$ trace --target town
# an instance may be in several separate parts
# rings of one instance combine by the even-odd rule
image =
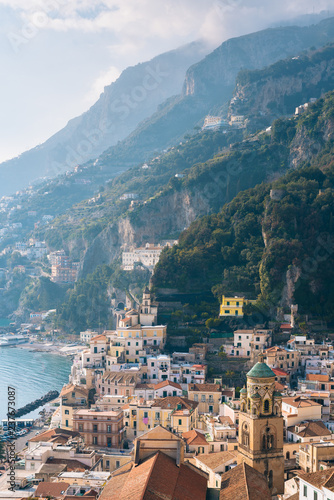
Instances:
[[[43,412],[42,425],[37,432],[22,432],[27,445],[17,452],[14,492],[7,491],[5,459],[0,480],[0,498],[45,498],[66,499],[79,497],[107,499],[124,498],[125,491],[135,487],[143,493],[154,490],[157,498],[179,491],[180,498],[231,498],[237,488],[241,498],[313,498],[321,499],[330,498],[334,468],[334,351],[331,341],[317,343],[294,323],[297,307],[292,305],[291,312],[279,328],[288,340],[279,346],[273,343],[275,329],[258,325],[251,329],[235,329],[233,336],[195,343],[185,352],[166,353],[167,326],[159,323],[159,306],[147,287],[139,308],[118,311],[116,329],[100,332],[90,330],[81,332],[68,382],[57,397],[45,405]],[[245,385],[241,388],[222,384],[222,377],[209,377],[207,357],[210,351],[217,351],[217,340],[225,361],[240,359],[245,368]],[[247,300],[242,297],[222,296],[220,316],[242,317]],[[167,475],[171,483],[160,480]],[[8,433],[3,431],[3,442]]]

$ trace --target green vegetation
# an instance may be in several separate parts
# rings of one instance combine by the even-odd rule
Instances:
[[[255,188],[238,194],[232,202],[226,205],[220,213],[205,217],[193,223],[180,237],[179,245],[165,251],[156,269],[153,284],[157,287],[176,287],[183,292],[201,290],[220,295],[223,291],[227,294],[246,293],[254,297],[259,296],[258,302],[264,309],[268,303],[277,305],[281,299],[286,280],[287,272],[296,270],[297,281],[294,301],[301,306],[301,311],[317,314],[329,320],[334,319],[334,273],[333,269],[334,251],[334,165],[326,168],[307,167],[290,173],[272,184],[262,184]],[[282,197],[277,202],[269,197],[270,188],[280,190]]]

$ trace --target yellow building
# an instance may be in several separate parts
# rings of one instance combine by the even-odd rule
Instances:
[[[69,430],[73,430],[73,414],[77,409],[88,408],[89,404],[89,390],[81,386],[77,386],[73,384],[69,384],[63,388],[59,396],[60,400],[61,427],[61,428]]]
[[[272,495],[284,494],[284,470],[283,437],[282,395],[275,390],[275,373],[263,362],[263,355],[260,355],[258,363],[247,373],[247,388],[242,389],[240,393],[241,401],[241,410],[239,416],[239,450],[238,463],[244,462],[255,469],[266,477],[270,491]]]
[[[222,298],[222,302],[220,308],[220,317],[227,317],[231,316],[238,317],[243,317],[243,307],[248,304],[255,301],[246,300],[245,297],[225,297],[223,294]]]
[[[188,398],[199,403],[198,410],[199,413],[208,413],[217,415],[219,412],[219,406],[221,402],[222,396],[222,387],[218,384],[211,384],[205,383],[203,384],[188,384]]]
[[[160,398],[153,401],[133,401],[123,409],[124,415],[124,420],[126,428],[126,438],[133,439],[139,436],[158,425],[162,426],[179,433],[187,432],[196,427],[198,418],[198,403],[189,399],[176,396],[169,396],[164,398]]]

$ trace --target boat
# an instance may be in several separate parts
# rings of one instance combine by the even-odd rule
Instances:
[[[5,335],[0,337],[0,347],[14,346],[26,343],[30,340],[28,336],[18,335]]]

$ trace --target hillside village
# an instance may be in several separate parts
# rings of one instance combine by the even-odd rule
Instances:
[[[107,499],[126,498],[125,492],[134,487],[146,495],[153,487],[156,497],[176,498],[177,490],[184,499],[229,498],[261,498],[265,499],[330,498],[334,471],[334,351],[331,341],[316,343],[314,338],[301,332],[295,322],[296,306],[279,327],[288,340],[280,345],[274,344],[274,330],[260,325],[247,329],[235,329],[232,338],[220,338],[220,349],[225,360],[239,360],[245,364],[245,385],[241,388],[222,384],[222,378],[208,375],[208,353],[217,350],[217,340],[193,344],[187,352],[166,353],[167,326],[159,323],[159,306],[149,289],[145,289],[139,308],[118,311],[116,330],[80,332],[81,343],[73,360],[69,383],[63,387],[58,398],[48,403],[44,417],[44,428],[27,440],[27,447],[20,452],[17,470],[15,498],[45,498],[67,499],[78,497]],[[222,316],[243,316],[244,298],[223,296],[218,314]],[[174,479],[165,483],[166,470]]]

